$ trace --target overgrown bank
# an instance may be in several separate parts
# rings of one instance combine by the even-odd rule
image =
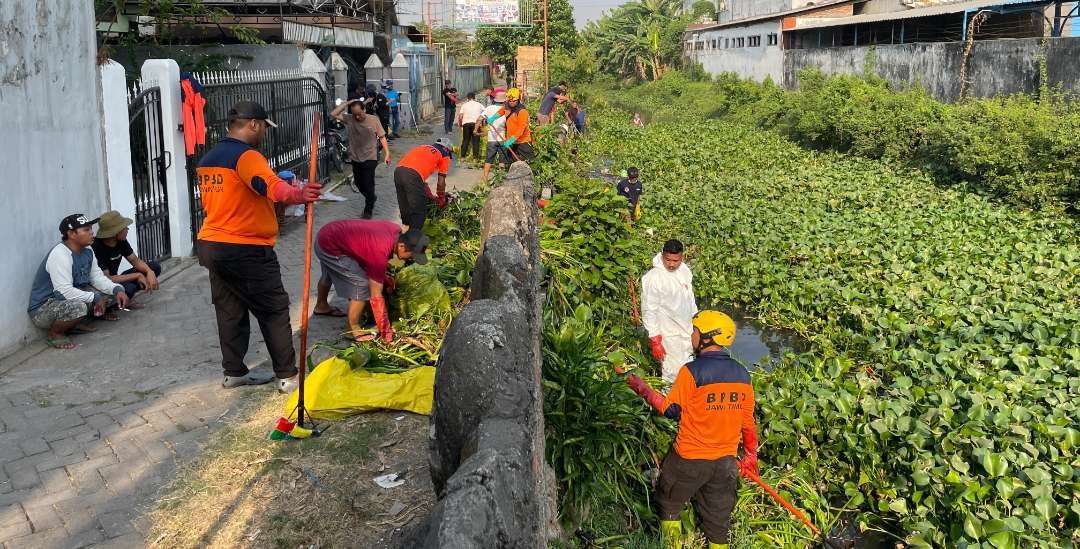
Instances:
[[[687,131],[695,131],[698,117],[712,118],[775,131],[808,148],[849,153],[868,158],[902,162],[928,170],[939,181],[970,188],[1026,208],[1075,210],[1080,194],[1080,158],[1074,152],[1080,141],[1080,103],[1054,90],[1042,89],[1037,97],[1019,95],[997,99],[969,100],[949,105],[934,100],[920,88],[891,91],[885,81],[877,77],[825,76],[813,70],[800,73],[799,91],[790,91],[769,82],[760,84],[725,74],[711,81],[693,81],[684,73],[670,73],[657,81],[627,89],[599,88],[589,90],[590,99],[600,104],[608,103],[650,115],[653,121],[679,122]]]
[[[925,172],[875,161],[807,151],[772,133],[706,118],[704,108],[671,108],[702,95],[681,89],[674,103],[653,113],[680,113],[678,118],[657,117],[644,129],[631,127],[627,111],[605,110],[592,100],[592,136],[559,158],[558,193],[546,213],[556,224],[544,234],[566,245],[547,257],[575,267],[568,305],[587,301],[601,352],[582,376],[591,383],[609,383],[605,367],[621,360],[647,366],[629,319],[629,297],[624,280],[664,238],[677,237],[689,243],[699,300],[749,306],[766,323],[795,330],[812,342],[812,352],[788,358],[770,374],[755,373],[763,432],[761,458],[772,481],[782,475],[803,487],[799,504],[814,508],[813,518],[824,525],[844,506],[917,546],[985,543],[995,547],[1066,546],[1076,542],[1080,520],[1077,395],[1080,391],[1080,289],[1080,249],[1073,220],[1050,210],[1040,213],[1013,208],[961,190],[939,188]],[[590,428],[630,447],[639,439],[648,451],[615,456],[579,457],[559,477],[594,490],[582,502],[564,499],[564,513],[592,509],[614,462],[635,502],[618,518],[631,528],[645,488],[634,472],[649,466],[643,455],[665,451],[662,424],[650,432],[610,433],[604,423]],[[616,169],[638,164],[646,185],[644,221],[624,230],[616,199],[604,203],[605,183],[582,178],[600,157],[612,159]],[[781,544],[770,529],[785,518],[761,506],[739,504],[738,529],[761,546]],[[576,394],[586,412],[606,411],[609,400]],[[617,424],[641,420],[632,409]],[[648,101],[651,92],[641,91],[633,100]],[[572,438],[555,436],[553,447]],[[551,294],[553,314],[560,294]],[[623,394],[613,380],[609,391]]]

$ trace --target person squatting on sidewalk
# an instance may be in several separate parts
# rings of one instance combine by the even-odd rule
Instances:
[[[377,198],[375,188],[375,172],[378,165],[377,154],[377,145],[381,143],[383,151],[383,161],[389,166],[391,162],[391,155],[383,125],[377,117],[366,113],[362,100],[353,99],[338,106],[331,112],[331,116],[340,121],[347,128],[349,160],[352,166],[354,180],[365,201],[362,217],[369,220],[373,215],[373,209]]]
[[[691,340],[696,358],[679,369],[673,385],[666,397],[657,393],[639,377],[632,375],[627,378],[629,386],[660,414],[680,423],[675,443],[663,461],[656,489],[664,549],[682,549],[682,538],[680,512],[692,498],[710,549],[727,549],[730,535],[730,517],[736,500],[739,474],[758,474],[757,448],[758,438],[754,416],[755,396],[749,373],[726,350],[735,340],[736,326],[728,316],[717,311],[705,310],[694,316]],[[741,441],[744,457],[737,458]]]
[[[112,281],[123,285],[125,293],[132,299],[140,291],[150,293],[160,288],[158,277],[162,270],[160,263],[148,260],[144,261],[137,255],[127,239],[130,225],[134,223],[132,219],[124,217],[118,212],[114,210],[103,213],[99,219],[99,227],[92,248],[100,268]],[[120,274],[119,270],[122,259],[126,259],[133,267]],[[139,309],[143,306],[131,301],[127,304],[129,309]]]
[[[648,335],[653,357],[662,363],[662,376],[668,383],[673,382],[680,367],[692,358],[692,348],[690,340],[692,329],[691,321],[697,310],[692,284],[692,274],[689,268],[683,261],[683,245],[679,240],[672,239],[665,242],[662,251],[653,258],[653,266],[642,278],[641,318]]]
[[[438,138],[433,145],[421,145],[413,148],[401,158],[394,172],[394,181],[402,223],[411,229],[422,230],[428,211],[429,201],[433,198],[440,209],[446,206],[446,176],[449,170],[452,157],[451,145],[448,139]],[[432,197],[431,192],[426,181],[437,169],[438,173],[436,196]]]
[[[393,339],[393,331],[383,295],[383,288],[394,290],[394,279],[388,275],[388,262],[393,257],[422,265],[427,263],[426,253],[430,240],[417,228],[403,233],[400,226],[390,221],[343,219],[330,222],[320,229],[315,240],[315,253],[319,260],[322,272],[318,285],[317,301],[314,310],[314,315],[346,317],[350,334],[357,342],[373,339],[372,334],[362,332],[360,318],[369,302],[379,335],[387,344]],[[337,296],[348,301],[347,313],[330,306],[328,300],[331,287],[336,290]]]
[[[67,336],[67,332],[80,333],[94,330],[86,327],[79,331],[79,324],[91,315],[109,320],[118,320],[115,314],[108,310],[112,304],[125,309],[128,304],[128,297],[122,285],[113,282],[101,270],[90,247],[94,239],[93,226],[99,219],[88,219],[84,214],[72,214],[60,221],[59,228],[62,241],[54,246],[39,265],[33,281],[27,312],[35,326],[47,330],[46,341],[49,346],[60,349],[70,349],[76,347]]]
[[[276,126],[260,104],[242,100],[228,111],[228,134],[203,156],[195,172],[205,212],[205,219],[198,235],[197,254],[200,263],[208,270],[225,375],[223,385],[227,388],[268,383],[277,377],[280,391],[288,393],[297,387],[297,370],[289,314],[289,297],[282,283],[280,269],[274,247],[279,232],[273,203],[297,204],[312,203],[320,197],[321,184],[312,180],[302,189],[290,185],[275,174],[265,157],[256,150],[269,128]],[[274,372],[250,371],[244,362],[250,339],[249,313],[255,316],[267,345]]]

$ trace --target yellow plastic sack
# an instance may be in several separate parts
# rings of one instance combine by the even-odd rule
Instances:
[[[635,204],[633,215],[633,220],[636,221],[641,219],[642,213],[640,202],[636,203],[638,204]]]
[[[305,379],[305,403],[306,415],[318,419],[337,419],[363,412],[382,409],[403,410],[429,416],[432,409],[435,368],[428,366],[419,367],[400,373],[373,373],[363,369],[353,369],[348,361],[332,356],[318,365]],[[291,420],[295,420],[299,392],[295,390],[286,402],[283,415]]]

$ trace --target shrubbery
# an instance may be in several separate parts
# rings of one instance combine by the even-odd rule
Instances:
[[[834,150],[871,158],[910,163],[936,173],[939,182],[964,185],[1026,208],[1074,209],[1080,194],[1080,160],[1075,153],[1080,141],[1080,108],[1064,94],[1043,89],[1038,97],[1022,95],[949,104],[936,101],[919,87],[893,91],[885,81],[877,77],[825,76],[814,69],[801,72],[799,91],[788,91],[769,81],[759,83],[724,74],[709,82],[695,81],[683,73],[672,73],[655,82],[620,90],[592,90],[592,95],[602,94],[603,101],[637,112],[654,121],[676,121],[699,115],[772,129],[809,148]]]

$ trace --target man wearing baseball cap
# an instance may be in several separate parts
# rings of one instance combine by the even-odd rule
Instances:
[[[40,265],[34,278],[28,308],[28,312],[33,323],[40,328],[47,330],[46,341],[50,346],[60,349],[70,349],[75,347],[66,334],[76,328],[90,314],[110,320],[117,320],[117,316],[106,309],[115,302],[120,308],[126,308],[129,300],[122,286],[111,281],[99,268],[90,247],[94,239],[93,226],[99,220],[89,218],[83,214],[72,214],[63,219],[59,226],[62,241],[52,248]],[[87,327],[76,331],[94,331]]]
[[[427,263],[428,238],[417,228],[402,233],[400,225],[385,220],[341,219],[329,223],[320,229],[315,240],[315,253],[319,260],[322,272],[314,314],[325,316],[346,316],[350,334],[358,341],[365,341],[373,338],[372,334],[361,332],[360,318],[369,302],[380,337],[388,344],[393,338],[393,331],[383,296],[383,287],[393,288],[394,282],[388,273],[388,263],[392,256],[405,261],[410,260],[422,265]],[[330,306],[328,300],[331,287],[335,289],[338,296],[348,301],[347,313]]]
[[[414,148],[404,155],[395,170],[394,179],[402,223],[412,229],[422,230],[426,218],[429,201],[434,198],[439,208],[446,206],[446,178],[452,158],[452,146],[448,138],[438,138],[433,145],[421,145]],[[433,197],[426,180],[438,169],[437,194]]]
[[[242,100],[228,111],[228,134],[202,157],[195,172],[206,217],[198,234],[197,253],[200,264],[207,268],[216,315],[224,375],[223,386],[227,388],[268,383],[277,377],[281,392],[291,392],[297,385],[296,359],[289,316],[289,299],[281,280],[280,267],[274,249],[278,232],[274,203],[297,204],[314,202],[320,197],[321,184],[311,181],[303,189],[290,185],[279,177],[256,147],[262,142],[268,128],[276,126],[260,104]],[[249,371],[244,362],[250,338],[249,313],[257,319],[269,352],[274,372]]]

